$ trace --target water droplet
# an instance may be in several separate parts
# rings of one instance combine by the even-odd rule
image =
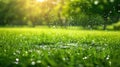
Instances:
[[[37,63],[41,63],[40,59],[39,61],[38,59]]]
[[[92,40],[92,43],[90,44],[94,45],[95,44],[95,40]]]
[[[31,53],[32,53],[32,50],[27,51]]]
[[[98,5],[99,1],[94,1],[94,4],[97,5]]]
[[[77,53],[77,55],[80,55],[80,53]]]
[[[19,62],[14,62],[15,64],[19,64]]]
[[[111,65],[111,61],[109,61],[110,66]]]
[[[17,63],[19,60],[19,58],[16,58]]]
[[[107,46],[107,44],[103,44],[106,46]]]
[[[40,50],[36,50],[37,53],[40,53]]]
[[[25,51],[26,54],[29,54],[27,53],[29,52]]]
[[[109,57],[105,58],[108,60],[109,60]]]
[[[61,58],[65,61],[67,59],[65,58]]]
[[[102,48],[102,50],[105,50],[105,48]]]
[[[108,12],[111,13],[112,13],[112,11]]]
[[[83,64],[79,64],[78,67],[84,67]]]
[[[46,66],[49,67],[51,66]]]
[[[16,55],[16,53],[13,53],[13,55]]]
[[[31,65],[35,65],[36,64],[33,60],[31,63]]]
[[[120,13],[120,10],[117,11]]]
[[[114,0],[110,0],[110,2],[114,2]]]
[[[20,54],[20,52],[21,51],[17,50],[16,53]]]
[[[6,50],[3,51],[6,52]]]
[[[83,60],[88,58],[89,57],[84,57]]]
[[[110,56],[108,55],[106,58],[106,60],[109,60]]]

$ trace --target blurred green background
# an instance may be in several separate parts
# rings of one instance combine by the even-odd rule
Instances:
[[[7,27],[22,26],[33,27],[40,26],[57,27],[64,27],[66,28],[70,26],[74,26],[81,27],[84,29],[101,29],[106,30],[104,29],[113,30],[120,30],[120,0],[0,0],[0,26],[5,27],[3,26]]]
[[[120,67],[120,35],[120,0],[0,0],[0,67]]]

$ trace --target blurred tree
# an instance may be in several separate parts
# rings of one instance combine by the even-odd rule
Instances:
[[[102,16],[104,20],[103,27],[104,31],[105,30],[107,25],[110,24],[114,23],[118,21],[120,16],[120,0],[88,0],[88,3],[86,3],[90,5],[88,6],[84,6],[83,8],[86,8],[87,7],[87,9],[82,9],[89,15],[90,13],[94,14],[97,14]]]
[[[118,21],[120,17],[120,0],[46,0],[42,2],[38,2],[35,0],[0,0],[0,25],[4,25],[9,24],[14,25],[12,24],[19,25],[24,25],[34,26],[40,24],[47,24],[50,28],[50,25],[58,25],[62,26],[73,25],[80,25],[84,27],[87,27],[94,28],[94,27],[102,24],[104,28],[105,29],[108,24],[110,24],[114,23]],[[104,23],[103,21],[104,19]]]
[[[4,25],[8,23],[4,20],[2,20],[6,17],[6,13],[8,12],[8,9],[6,7],[7,3],[3,2],[5,1],[0,0],[0,25]]]
[[[18,25],[29,24],[31,21],[31,23],[33,27],[35,23],[38,19],[39,21],[40,8],[39,8],[37,3],[35,2],[37,1],[29,0],[24,0],[26,1],[22,0],[9,0],[3,1],[1,0],[0,3],[0,5],[3,7],[0,7],[1,9],[0,14],[1,18],[0,16],[1,22],[1,23],[14,25]]]
[[[92,19],[90,18],[93,17],[96,13],[96,15],[100,15],[104,20],[104,23],[100,23],[103,24],[103,29],[106,29],[106,27],[109,23],[110,24],[114,23],[119,20],[120,16],[120,0],[71,0],[70,4],[68,5],[71,6],[71,10],[69,14],[71,14],[71,16],[75,16],[79,14],[80,16],[80,12],[84,13],[84,14],[88,15],[91,20],[89,21],[92,21],[91,24],[92,24],[93,21],[92,20],[94,20],[94,18]]]
[[[43,17],[43,21],[47,23],[44,24],[47,24],[49,27],[53,24],[54,20],[54,13],[56,13],[51,11],[54,11],[55,5],[56,7],[57,1],[55,0],[48,0],[46,1],[45,1],[41,3],[40,2],[41,15]]]

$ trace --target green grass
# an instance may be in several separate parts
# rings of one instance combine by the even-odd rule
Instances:
[[[0,67],[119,67],[120,65],[120,51],[119,53],[120,47],[120,33],[118,30],[117,32],[111,31],[95,31],[79,30],[75,30],[57,29],[50,29],[46,28],[42,29],[36,28],[0,28]]]

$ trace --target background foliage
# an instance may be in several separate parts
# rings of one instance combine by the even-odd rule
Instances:
[[[97,26],[103,26],[103,29],[106,29],[106,26],[111,24],[116,23],[120,20],[120,1],[118,0],[44,0],[43,2],[39,2],[36,0],[0,0],[0,24],[1,26],[10,25],[24,25],[33,26],[33,27],[37,25],[48,25],[49,27],[52,26],[70,26],[83,26],[85,28],[95,28]]]

